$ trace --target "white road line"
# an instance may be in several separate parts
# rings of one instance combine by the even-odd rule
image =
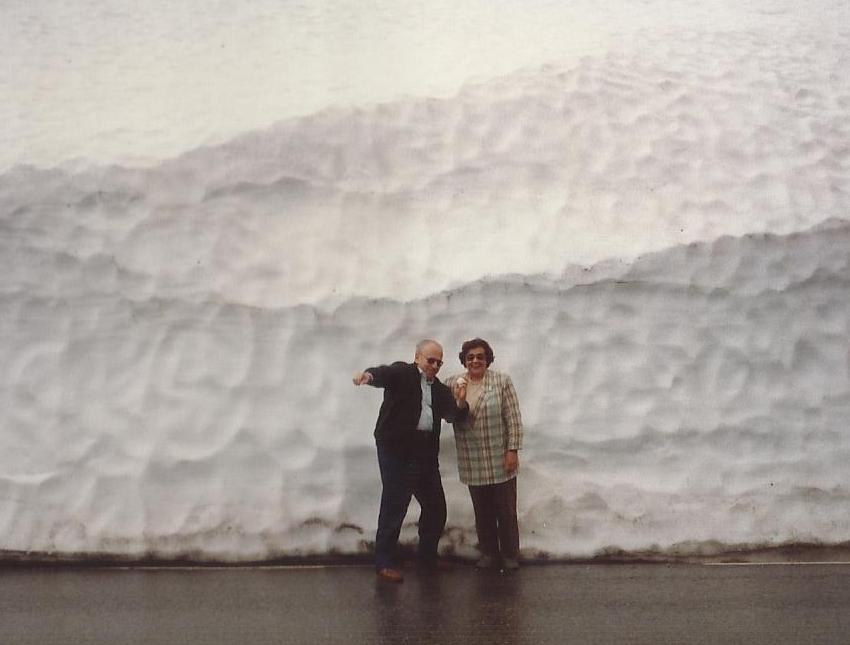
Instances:
[[[748,566],[802,566],[825,565],[835,566],[836,565],[850,565],[850,561],[814,561],[810,562],[722,562],[718,563],[712,562],[701,563],[705,566],[719,566],[717,567],[728,566],[730,567],[735,566],[741,567]]]
[[[225,570],[242,571],[271,570],[299,570],[322,569],[334,569],[368,567],[374,565],[335,565],[248,565],[244,566],[238,565],[227,566],[221,565],[200,566],[186,565],[142,565],[112,566],[108,565],[85,567],[80,568],[123,570],[188,571],[203,571],[208,570],[221,571]]]

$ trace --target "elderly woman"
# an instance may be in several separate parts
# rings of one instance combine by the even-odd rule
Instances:
[[[469,412],[466,418],[453,423],[460,480],[468,485],[473,505],[479,546],[482,556],[477,563],[478,568],[503,567],[507,570],[518,569],[519,541],[516,505],[517,491],[518,450],[521,449],[523,429],[517,396],[510,377],[506,374],[489,369],[494,360],[494,353],[488,342],[479,337],[463,343],[459,356],[461,362],[466,368],[466,372],[449,377],[445,382],[448,387],[465,386]]]

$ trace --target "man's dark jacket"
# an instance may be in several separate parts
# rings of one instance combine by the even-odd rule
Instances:
[[[468,412],[468,408],[458,409],[450,389],[435,378],[431,386],[433,421],[433,432],[426,433],[417,430],[422,406],[421,373],[414,363],[396,362],[391,364],[366,369],[373,377],[370,385],[384,389],[384,396],[374,432],[375,439],[399,454],[427,456],[438,456],[441,419],[451,422],[464,418]]]

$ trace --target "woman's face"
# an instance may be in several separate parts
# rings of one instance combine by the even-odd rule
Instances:
[[[487,369],[486,354],[483,347],[473,347],[466,352],[465,359],[465,363],[469,375],[473,378],[479,378],[483,376]]]

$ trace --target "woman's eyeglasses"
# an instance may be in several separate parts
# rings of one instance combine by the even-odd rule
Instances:
[[[486,361],[486,355],[482,353],[480,354],[469,354],[465,357],[467,362],[472,362],[476,360],[482,361]]]

